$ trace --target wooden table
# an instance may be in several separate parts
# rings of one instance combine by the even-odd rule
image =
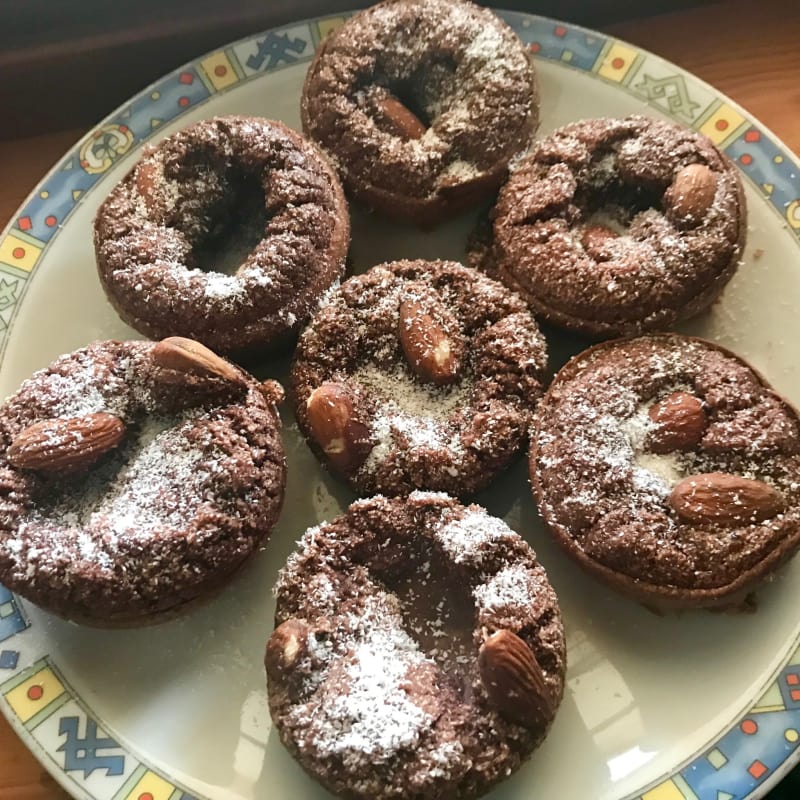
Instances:
[[[688,11],[615,25],[606,31],[669,59],[705,80],[739,103],[772,130],[795,152],[800,152],[800,59],[800,4],[770,0],[755,3],[737,0]],[[81,129],[72,129],[36,137],[0,142],[0,160],[2,179],[0,186],[0,229],[4,226],[43,174],[85,131]],[[4,719],[0,718],[0,800],[63,800],[67,797],[17,738]],[[800,796],[800,775],[794,774],[771,798],[788,800]]]

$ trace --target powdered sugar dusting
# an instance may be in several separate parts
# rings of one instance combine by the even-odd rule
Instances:
[[[99,382],[96,365],[92,357],[76,358],[71,362],[69,374],[63,374],[57,370],[45,375],[44,371],[35,374],[25,383],[36,382],[43,382],[43,393],[56,398],[58,413],[52,415],[67,417],[80,416],[103,411],[121,416],[125,416],[130,400],[130,393],[126,387],[130,363],[128,359],[122,359],[119,364],[119,371],[114,374],[104,374],[102,386]]]
[[[455,770],[458,770],[463,759],[464,755],[464,747],[461,741],[457,740],[449,741],[445,740],[440,742],[437,748],[430,753],[430,757],[434,765],[428,767],[427,772],[433,778],[450,779],[453,775]]]
[[[647,446],[648,437],[656,427],[649,417],[649,411],[652,403],[641,403],[633,415],[621,423],[621,429],[628,439],[632,453],[632,460],[634,468],[633,477],[633,485],[638,490],[665,496],[675,484],[685,476],[686,471],[685,458],[681,458],[678,453],[659,454],[653,453]],[[688,387],[681,386],[674,389],[667,389],[663,394],[668,395],[676,391],[685,391]]]
[[[599,415],[594,418],[597,429],[602,435],[601,442],[597,450],[597,457],[610,472],[629,477],[633,492],[633,501],[648,506],[658,505],[670,489],[672,484],[664,481],[664,474],[671,474],[671,467],[667,466],[671,457],[662,457],[645,451],[646,425],[642,424],[637,415],[622,421],[612,415]]]
[[[470,381],[464,380],[453,386],[437,387],[431,384],[423,384],[411,376],[408,369],[401,365],[392,370],[381,369],[371,363],[364,366],[353,375],[353,379],[370,392],[374,392],[391,403],[393,408],[391,413],[414,416],[431,420],[444,418],[457,409],[465,404],[472,387]]]
[[[508,47],[507,37],[503,36],[498,28],[491,26],[485,26],[472,40],[465,52],[465,58],[471,61],[480,62],[490,62],[490,68],[496,71],[498,67],[498,62]]]
[[[470,381],[464,380],[452,387],[438,387],[422,384],[411,376],[407,368],[400,366],[391,371],[382,370],[369,363],[354,375],[354,379],[368,391],[377,395],[383,402],[371,425],[371,433],[376,443],[362,468],[367,473],[376,472],[399,447],[404,450],[420,449],[446,451],[448,458],[453,464],[454,474],[458,474],[458,462],[464,452],[459,429],[447,419],[451,414],[466,405],[472,387]]]
[[[677,454],[658,455],[650,453],[641,452],[635,454],[635,461],[636,469],[634,477],[634,485],[639,488],[652,487],[654,478],[657,484],[662,484],[656,488],[665,494],[678,482],[685,476],[685,470]]]
[[[537,304],[558,312],[564,324],[605,336],[627,335],[646,330],[665,330],[676,320],[696,314],[715,297],[735,267],[744,220],[735,170],[721,163],[720,155],[704,137],[669,123],[633,115],[624,119],[594,119],[569,124],[538,142],[530,158],[521,164],[501,191],[495,212],[493,264]],[[686,160],[714,163],[718,187],[716,201],[703,215],[703,224],[683,225],[665,191]]]
[[[676,453],[661,455],[653,453],[648,446],[648,438],[655,428],[648,412],[654,400],[640,401],[637,394],[621,382],[615,383],[613,395],[608,395],[604,389],[604,403],[598,404],[594,392],[576,392],[568,403],[578,423],[571,432],[570,458],[576,455],[592,464],[598,475],[605,475],[608,482],[619,481],[629,486],[631,507],[658,508],[675,483],[687,474],[688,463],[682,454]],[[693,391],[686,383],[675,383],[675,376],[681,371],[679,351],[666,349],[648,353],[647,369],[649,382],[667,384],[659,391],[664,395],[679,391]],[[564,500],[565,505],[594,506],[605,490],[599,480],[594,482],[580,481],[582,489]],[[544,468],[561,470],[560,459],[544,456],[539,459]],[[539,439],[539,448],[546,451],[553,441],[552,434],[542,430]]]
[[[202,489],[209,476],[209,470],[219,469],[219,463],[207,458],[200,446],[188,443],[185,438],[185,428],[192,424],[195,414],[189,413],[178,425],[171,420],[148,419],[142,427],[138,452],[110,486],[103,487],[101,503],[90,513],[86,522],[82,519],[91,508],[87,502],[76,513],[75,525],[91,529],[100,526],[119,536],[143,538],[154,532],[184,527],[187,520],[202,503],[214,500]],[[165,498],[165,486],[181,486],[180,497]],[[211,464],[207,469],[199,467],[204,460]]]
[[[539,433],[536,438],[534,486],[546,519],[561,536],[569,536],[591,558],[632,579],[652,585],[702,590],[732,586],[797,528],[796,493],[798,419],[743,362],[710,344],[677,335],[661,335],[605,344],[574,360],[551,386],[549,398],[539,409]],[[721,473],[761,481],[779,490],[786,499],[785,510],[761,521],[726,524],[709,515],[690,519],[681,512],[672,493],[680,482],[706,473]],[[676,411],[674,430],[662,404],[677,394],[688,394],[703,406],[702,419]]]
[[[570,432],[570,445],[565,452],[568,462],[577,457],[597,476],[597,480],[579,482],[581,489],[573,491],[561,501],[565,509],[577,506],[589,509],[594,507],[611,483],[628,485],[631,508],[658,508],[674,483],[682,477],[678,456],[673,454],[662,456],[651,453],[646,447],[647,437],[653,426],[646,414],[650,404],[637,404],[635,394],[620,386],[614,397],[613,408],[598,409],[590,395],[571,398],[570,405],[579,422]],[[541,467],[559,472],[564,467],[561,457],[544,455],[538,458]],[[546,453],[552,451],[553,434],[543,430],[538,439],[539,451]]]
[[[216,300],[231,299],[235,297],[244,295],[244,287],[241,280],[237,277],[220,273],[201,273],[203,280],[205,296]]]
[[[514,535],[510,528],[500,519],[489,515],[481,509],[470,508],[463,516],[447,520],[436,532],[436,537],[448,555],[456,564],[469,563],[480,563],[484,549],[492,543],[504,540]]]
[[[352,17],[331,39],[317,69],[310,76],[305,95],[306,127],[331,150],[351,154],[340,161],[351,174],[384,191],[416,199],[436,195],[442,188],[452,189],[503,166],[512,155],[527,148],[535,125],[537,104],[531,67],[523,44],[508,27],[486,10],[467,3],[428,0],[424,3],[380,4]],[[379,125],[382,115],[367,99],[372,84],[394,91],[404,86],[428,126],[420,139],[405,140]],[[489,143],[484,136],[486,129],[494,132]]]
[[[413,703],[401,687],[410,667],[421,664],[428,660],[420,653],[416,644],[404,630],[389,597],[380,594],[370,599],[359,618],[349,618],[354,630],[349,642],[345,644],[349,654],[346,671],[347,690],[319,707],[319,712],[308,723],[308,734],[315,747],[324,754],[337,756],[348,762],[358,763],[366,756],[373,761],[383,761],[401,749],[414,747],[427,726],[432,723],[431,717]],[[301,704],[291,711],[291,715],[303,715],[306,709]]]
[[[99,271],[108,291],[126,308],[128,318],[147,320],[152,331],[181,332],[201,338],[216,349],[236,350],[278,338],[307,317],[320,291],[343,271],[348,226],[332,170],[306,143],[278,122],[228,115],[207,120],[174,133],[156,146],[147,148],[142,159],[111,194],[99,211],[95,228]],[[245,340],[231,345],[233,330]],[[242,313],[249,322],[240,332]],[[279,316],[284,307],[291,315]]]
[[[480,173],[476,166],[469,162],[460,159],[450,163],[441,174],[441,182],[445,185],[451,182],[464,182],[476,178]]]
[[[200,446],[189,444],[185,437],[185,429],[192,424],[198,412],[188,412],[179,419],[148,418],[128,448],[126,460],[119,466],[110,465],[92,472],[79,495],[64,495],[54,505],[37,509],[20,522],[17,538],[6,541],[5,548],[14,555],[24,554],[20,543],[28,540],[41,542],[43,534],[51,560],[60,561],[74,551],[83,562],[93,563],[110,568],[118,554],[120,539],[144,544],[151,536],[173,530],[181,530],[203,504],[215,500],[204,491],[209,474],[200,464],[209,461],[212,470],[219,467]],[[32,557],[28,548],[26,558]]]
[[[511,728],[475,694],[480,640],[484,630],[501,625],[524,632],[543,661],[554,665],[545,678],[555,697],[561,695],[564,657],[563,633],[554,596],[530,549],[502,522],[476,506],[464,507],[442,493],[417,491],[404,498],[373,497],[355,501],[344,515],[306,532],[277,582],[276,620],[301,619],[309,626],[308,655],[290,675],[268,668],[271,713],[284,739],[299,751],[299,761],[338,794],[365,797],[436,797],[473,793],[483,763],[517,766],[519,749],[508,760],[513,747],[533,747],[540,736]],[[317,600],[315,575],[326,574],[336,586],[334,597]],[[451,557],[446,545],[458,556],[473,554],[472,564]],[[322,648],[313,638],[322,636]]]
[[[372,449],[361,470],[368,473],[377,471],[387,460],[391,454],[398,450],[411,452],[421,449],[432,451],[445,451],[453,464],[450,468],[454,476],[458,474],[457,464],[464,451],[458,431],[451,431],[435,419],[413,416],[406,413],[395,403],[388,403],[372,423],[371,432],[376,443]]]
[[[528,570],[518,565],[512,565],[499,571],[485,583],[478,586],[473,593],[477,604],[486,611],[501,611],[511,615],[516,615],[531,603],[531,592],[529,586],[530,576]]]

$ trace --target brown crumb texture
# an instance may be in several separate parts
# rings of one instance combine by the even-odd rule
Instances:
[[[734,166],[705,136],[677,125],[639,115],[620,119],[595,119],[569,124],[536,143],[530,155],[520,162],[501,191],[493,213],[492,246],[481,243],[471,259],[525,297],[533,311],[554,324],[600,338],[664,329],[707,308],[719,295],[738,265],[746,236],[746,209],[741,181]]]
[[[291,375],[298,425],[316,452],[361,493],[403,494],[414,489],[432,489],[464,497],[481,489],[508,464],[525,440],[532,411],[542,394],[546,359],[545,341],[523,301],[498,283],[454,262],[400,261],[377,266],[364,275],[355,276],[331,293],[300,339]],[[358,458],[342,466],[325,457],[324,444],[315,438],[307,407],[313,391],[330,381],[347,388],[353,396],[351,417],[364,429]],[[450,382],[440,386],[415,373],[416,359],[404,351],[400,325],[414,326],[416,317],[401,323],[401,309],[425,309],[447,338],[449,359],[456,364]]]
[[[363,203],[386,214],[429,226],[492,195],[504,178],[511,158],[527,149],[538,124],[538,93],[533,66],[522,42],[512,30],[491,11],[461,0],[389,0],[354,15],[322,44],[308,72],[301,101],[302,129],[334,157],[347,190]],[[406,127],[386,122],[386,95],[416,116],[417,131],[409,137]]]
[[[197,339],[218,352],[240,354],[269,351],[280,347],[297,333],[324,291],[343,275],[349,240],[349,215],[338,177],[316,146],[283,124],[259,118],[230,116],[209,119],[188,127],[145,149],[141,158],[100,207],[95,220],[94,237],[100,279],[112,304],[127,323],[152,338],[179,335]],[[234,273],[228,268],[231,252],[241,254]]]
[[[266,650],[270,712],[284,744],[310,774],[339,796],[374,800],[402,798],[476,797],[518,768],[545,736],[564,691],[565,641],[557,599],[533,551],[501,521],[477,506],[464,507],[446,495],[416,492],[401,500],[378,497],[355,502],[343,516],[307,531],[276,582],[276,624],[298,631],[292,669],[276,669]],[[518,634],[540,665],[548,711],[533,728],[507,721],[494,707],[481,680],[477,650],[498,629]]]
[[[285,466],[276,407],[266,399],[258,383],[242,372],[240,382],[195,377],[157,366],[150,359],[151,343],[108,341],[95,344],[63,356],[25,382],[0,410],[0,574],[3,584],[45,609],[77,621],[104,626],[140,624],[155,620],[219,589],[268,536],[280,512],[285,482]],[[42,420],[80,417],[102,411],[117,416],[126,427],[122,443],[90,467],[70,475],[15,468],[8,461],[7,447],[29,426]]]
[[[608,343],[576,356],[556,377],[538,411],[532,438],[530,465],[534,492],[544,519],[561,544],[589,570],[640,599],[662,599],[672,605],[712,605],[743,594],[794,552],[800,542],[800,439],[797,414],[744,361],[714,344],[677,335],[661,335]],[[716,507],[699,518],[677,515],[676,485],[710,473],[726,482],[740,478],[760,482],[768,501],[779,497],[779,506],[745,508],[746,494],[734,496],[727,512]],[[683,424],[671,438],[665,435],[663,418],[652,409],[675,401],[676,396],[699,424]]]

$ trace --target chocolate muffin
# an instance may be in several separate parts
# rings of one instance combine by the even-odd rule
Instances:
[[[157,343],[101,341],[59,358],[31,377],[0,409],[0,582],[46,610],[78,622],[101,626],[129,626],[158,621],[219,590],[257,550],[279,517],[285,482],[285,466],[276,405],[283,393],[277,382],[260,383],[198,343],[180,338]]]
[[[93,226],[99,276],[108,298],[124,321],[153,339],[175,335],[196,338],[221,353],[243,356],[274,351],[292,340],[327,289],[343,275],[349,242],[349,215],[339,181],[323,154],[310,142],[281,123],[258,118],[228,116],[198,122],[145,149],[140,160],[100,206]]]
[[[536,315],[558,326],[595,337],[611,337],[667,328],[706,309],[719,295],[737,267],[745,241],[746,213],[742,184],[736,169],[706,136],[670,123],[633,115],[624,119],[591,119],[567,125],[537,143],[504,185],[493,211],[490,240],[474,251],[470,261],[521,294]]]
[[[307,531],[276,582],[276,628],[269,640],[265,656],[271,716],[283,743],[308,773],[338,795],[350,798],[465,798],[480,795],[517,769],[546,735],[564,691],[565,641],[557,599],[533,551],[518,535],[478,506],[465,507],[445,495],[416,492],[403,499],[372,498],[355,502],[343,516]]]
[[[524,44],[508,26],[488,10],[462,0],[388,0],[353,16],[321,45],[307,73],[301,100],[302,129],[333,156],[347,191],[361,203],[388,216],[429,227],[493,195],[505,177],[510,159],[527,150],[538,123],[538,93],[533,67]]]
[[[575,357],[559,372],[538,409],[532,433],[530,468],[533,492],[546,525],[566,552],[590,573],[623,593],[656,607],[736,606],[767,576],[792,555],[800,544],[800,433],[797,413],[744,361],[716,344],[678,335],[658,335],[601,344]]]
[[[464,497],[487,485],[510,462],[526,438],[530,416],[541,395],[546,359],[545,342],[523,301],[500,284],[454,262],[401,261],[384,264],[351,279],[331,293],[300,338],[291,374],[298,425],[321,460],[361,493],[403,494],[414,489],[440,490]]]

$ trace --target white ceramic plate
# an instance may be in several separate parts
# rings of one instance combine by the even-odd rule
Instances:
[[[270,726],[261,660],[274,613],[270,586],[303,529],[339,512],[353,497],[321,471],[286,415],[285,440],[290,467],[287,500],[280,524],[254,566],[213,603],[160,627],[115,633],[65,624],[0,589],[0,706],[27,744],[75,798],[161,800],[326,797],[288,756]],[[479,500],[523,534],[538,552],[561,598],[570,649],[566,696],[548,740],[521,771],[492,793],[492,798],[566,800],[725,800],[760,797],[797,759],[800,734],[800,559],[789,565],[761,594],[756,615],[696,613],[658,617],[600,587],[567,561],[543,533],[521,463]],[[297,127],[300,84],[316,44],[341,18],[308,21],[254,36],[197,60],[156,83],[102,123],[43,180],[0,239],[0,324],[3,332],[0,395],[8,395],[29,374],[58,355],[95,339],[137,336],[119,321],[102,294],[96,275],[89,228],[97,205],[134,162],[142,142],[214,114],[243,113],[277,118]],[[528,15],[504,15],[538,56],[543,98],[542,133],[581,117],[647,112],[692,125],[712,137],[746,173],[751,227],[744,264],[712,311],[685,329],[721,342],[751,360],[787,397],[800,402],[799,333],[800,183],[795,159],[771,134],[707,85],[658,58],[597,34]],[[401,256],[462,258],[469,219],[428,235],[354,215],[353,252],[356,270]],[[563,339],[553,360],[563,362],[571,345]],[[285,364],[266,366],[262,374],[285,375]]]

